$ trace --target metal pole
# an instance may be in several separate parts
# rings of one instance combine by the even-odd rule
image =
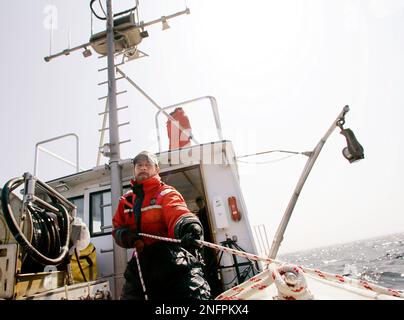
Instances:
[[[114,36],[114,26],[112,8],[112,0],[107,0],[107,44],[108,77],[109,131],[110,140],[109,144],[110,150],[109,158],[110,158],[109,164],[111,173],[111,192],[112,214],[117,210],[119,199],[122,193],[121,178],[121,168],[119,164],[120,156],[118,122],[117,112],[116,89],[115,66],[115,62],[114,55],[115,51]],[[127,259],[126,250],[120,247],[113,240],[114,276],[114,298],[117,299],[120,295],[124,282],[123,274],[125,270]]]
[[[315,148],[311,153],[308,159],[304,168],[301,176],[296,186],[291,199],[290,200],[281,222],[275,235],[270,252],[269,258],[274,259],[278,252],[281,243],[283,239],[283,236],[291,216],[294,208],[304,184],[318,156],[326,141],[331,134],[337,126],[337,122],[349,111],[349,107],[345,106],[341,113],[339,114],[337,118],[333,123],[324,136],[318,143]]]

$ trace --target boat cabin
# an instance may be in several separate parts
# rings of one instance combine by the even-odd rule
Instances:
[[[257,253],[246,206],[244,202],[239,179],[238,170],[232,143],[226,140],[163,152],[157,154],[160,165],[160,176],[164,182],[176,188],[183,196],[190,210],[198,215],[199,207],[205,205],[206,219],[204,225],[205,238],[215,243],[252,253]],[[97,254],[97,273],[99,277],[106,277],[111,279],[114,275],[112,225],[110,174],[108,165],[102,165],[86,171],[56,179],[46,183],[57,191],[77,206],[77,215],[88,225],[91,237],[91,241],[95,246]],[[258,265],[246,259],[218,252],[210,248],[204,248],[204,253],[207,272],[211,274],[210,281],[213,293],[217,294],[242,282],[258,273]],[[122,170],[122,192],[129,190],[133,171],[132,159],[127,159],[120,162]],[[129,260],[133,250],[127,250],[127,256]],[[113,281],[109,282],[113,288]]]

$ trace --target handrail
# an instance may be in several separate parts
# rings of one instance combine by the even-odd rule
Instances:
[[[39,149],[72,166],[75,166],[78,173],[80,171],[79,162],[79,139],[78,135],[73,133],[63,135],[59,136],[45,140],[36,143],[35,150],[34,172],[34,175],[37,176],[38,156],[38,149]],[[74,164],[70,161],[62,157],[57,155],[42,147],[40,147],[40,145],[53,141],[64,138],[70,136],[74,136],[76,139],[76,164]]]
[[[214,117],[217,131],[218,133],[219,140],[223,140],[222,130],[221,125],[216,99],[212,96],[202,96],[204,97],[200,97],[178,103],[162,108],[157,112],[155,116],[155,120],[157,136],[159,151],[160,153],[162,150],[159,124],[158,121],[158,117],[161,111],[165,113],[163,114],[167,114],[166,110],[168,109],[186,105],[195,102],[206,99],[209,99]]]

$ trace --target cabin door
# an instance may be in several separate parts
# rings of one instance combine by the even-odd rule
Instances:
[[[206,196],[203,179],[199,165],[163,172],[160,175],[162,179],[165,183],[174,187],[182,194],[190,211],[196,214],[202,223],[204,230],[204,240],[215,243],[215,235],[210,213],[207,204],[209,200]],[[203,255],[205,262],[205,273],[208,281],[211,287],[212,295],[215,296],[223,292],[223,285],[218,276],[218,262],[216,251],[210,248],[204,247],[203,250]]]

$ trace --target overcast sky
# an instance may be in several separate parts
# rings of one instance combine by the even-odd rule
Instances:
[[[404,213],[402,207],[403,155],[404,53],[404,1],[396,0],[281,0],[254,0],[250,1],[226,0],[150,0],[140,2],[140,20],[148,21],[182,10],[188,5],[192,14],[169,21],[171,28],[163,32],[160,25],[153,26],[139,48],[150,56],[124,65],[122,69],[158,103],[164,106],[201,96],[211,95],[217,98],[225,138],[232,141],[238,155],[277,149],[296,151],[311,151],[346,104],[352,108],[347,115],[345,127],[353,129],[365,150],[365,160],[350,165],[340,153],[346,142],[337,129],[326,143],[304,187],[289,224],[280,253],[344,242],[404,231]],[[0,169],[0,184],[27,171],[33,171],[35,143],[48,138],[72,132],[80,136],[80,166],[86,169],[96,166],[101,119],[98,115],[105,107],[98,97],[106,95],[106,87],[98,87],[97,83],[106,80],[106,74],[97,72],[107,62],[94,56],[84,59],[80,51],[47,63],[43,59],[52,49],[52,53],[87,42],[91,33],[101,31],[105,26],[96,20],[91,28],[88,1],[76,0],[31,1],[13,0],[1,14],[2,62],[0,130],[3,151]],[[252,224],[266,224],[268,236],[272,239],[307,159],[300,155],[281,160],[286,155],[274,155],[243,159],[254,164],[239,163],[241,183]],[[120,112],[120,122],[131,121],[130,125],[120,131],[121,140],[132,139],[131,143],[122,146],[121,158],[130,158],[143,149],[157,150],[154,128],[154,107],[125,83],[120,82],[117,88],[130,90],[124,97],[118,99],[118,105],[129,105],[130,109]],[[190,122],[201,143],[216,139],[211,115],[202,113],[208,107],[202,104],[190,113]],[[39,159],[38,176],[45,180],[72,173],[73,169],[41,153]],[[45,146],[74,161],[74,139],[66,139],[63,143]],[[115,11],[126,9],[135,2],[116,0]],[[53,17],[53,39],[50,43],[50,16]]]

